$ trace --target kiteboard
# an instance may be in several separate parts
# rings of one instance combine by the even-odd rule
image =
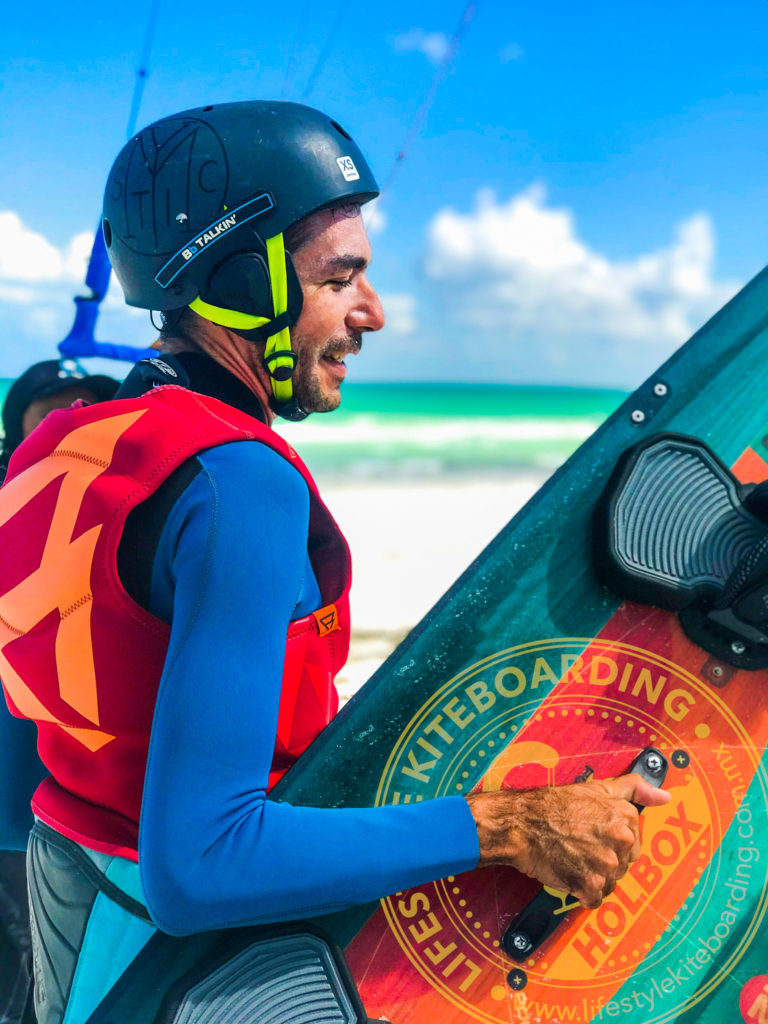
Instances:
[[[508,868],[487,868],[448,878],[310,923],[334,943],[350,1014],[306,1019],[381,1020],[397,1024],[512,1024],[543,1021],[610,1024],[768,1022],[768,774],[768,678],[764,669],[745,668],[694,643],[674,611],[624,599],[597,578],[592,551],[595,509],[621,455],[663,432],[702,440],[737,480],[755,484],[768,479],[768,273],[762,272],[637,390],[520,511],[350,702],[270,795],[297,804],[332,807],[407,803],[504,787],[553,785],[622,774],[644,757],[651,768],[662,766],[671,802],[642,813],[643,854],[600,907],[590,911]],[[119,986],[91,1020],[140,1023],[174,1019],[156,973],[165,951],[180,977],[195,957],[184,958],[194,944],[227,942],[222,936],[179,940],[161,936],[134,973],[140,984]],[[673,476],[666,487],[690,486]]]

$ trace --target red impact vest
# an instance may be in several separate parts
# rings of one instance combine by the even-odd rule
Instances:
[[[348,655],[350,562],[347,544],[321,500],[311,476],[292,448],[266,425],[224,403],[178,387],[164,385],[138,398],[52,412],[13,455],[0,498],[0,676],[11,713],[37,722],[39,754],[51,774],[36,791],[32,805],[36,814],[53,828],[92,849],[137,859],[138,827],[148,747],[156,697],[169,640],[170,627],[131,600],[117,576],[117,551],[128,512],[153,494],[176,467],[206,448],[247,439],[268,445],[301,473],[311,493],[308,550],[324,604],[319,611],[291,623],[287,634],[277,738],[268,786],[274,785],[337,712],[338,700],[333,680]]]

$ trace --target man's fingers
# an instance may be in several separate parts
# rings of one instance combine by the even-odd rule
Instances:
[[[617,882],[617,878],[611,877],[606,879],[603,888],[602,897],[604,899],[611,894],[611,892],[615,889]]]
[[[660,806],[670,801],[671,795],[668,791],[651,786],[636,773],[632,773],[614,779],[605,781],[605,785],[610,795],[646,807]]]
[[[642,843],[639,828],[635,832],[634,841],[629,856],[629,862],[630,864],[638,860],[642,853]],[[637,825],[639,826],[639,820]]]
[[[607,881],[605,877],[594,873],[589,873],[584,880],[584,883],[580,889],[573,889],[572,893],[581,903],[585,907],[589,909],[595,909],[601,905],[603,898],[603,892]]]

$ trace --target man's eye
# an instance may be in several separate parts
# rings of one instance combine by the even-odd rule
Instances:
[[[352,283],[351,279],[331,279],[326,283],[337,286],[342,287],[349,287]]]

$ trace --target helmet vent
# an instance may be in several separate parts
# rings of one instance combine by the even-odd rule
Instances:
[[[213,105],[207,105],[209,106],[205,106],[202,108],[203,112],[208,112],[214,109]]]
[[[111,226],[108,220],[104,217],[102,226],[103,230],[104,240],[107,248],[110,248],[112,244],[112,233]]]
[[[351,137],[336,121],[332,120],[330,122],[333,127],[347,140],[351,141]]]

